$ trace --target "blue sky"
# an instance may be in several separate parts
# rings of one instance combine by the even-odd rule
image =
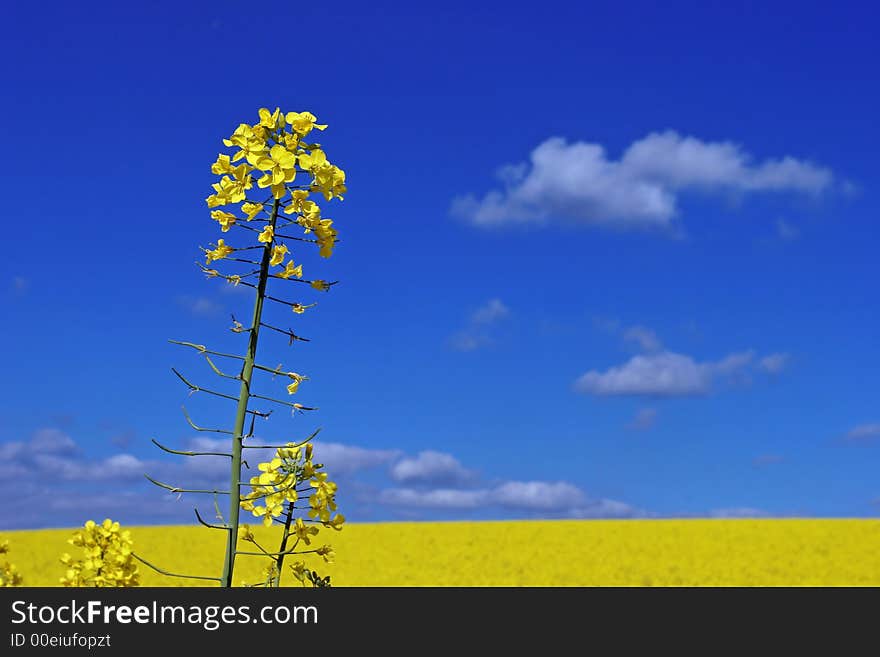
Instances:
[[[157,452],[149,438],[182,447],[198,440],[179,411],[182,402],[202,426],[229,426],[235,409],[188,393],[171,372],[172,365],[202,385],[220,385],[199,356],[167,342],[170,337],[243,353],[244,339],[229,332],[229,313],[248,317],[252,299],[198,272],[199,247],[221,236],[205,205],[222,139],[263,107],[312,112],[329,127],[320,141],[347,175],[348,196],[330,207],[342,241],[329,261],[304,253],[307,272],[339,283],[302,317],[271,307],[269,318],[313,339],[290,347],[275,334],[262,338],[259,359],[310,375],[296,399],[321,410],[292,418],[278,412],[257,430],[267,442],[301,438],[320,425],[319,454],[341,483],[340,504],[351,520],[541,517],[798,516],[877,516],[880,497],[880,432],[877,264],[878,50],[867,27],[879,18],[864,3],[806,4],[600,3],[385,5],[256,9],[252,4],[213,2],[11,8],[2,51],[7,243],[1,266],[3,376],[0,380],[0,488],[6,497],[0,528],[66,526],[109,515],[127,523],[190,522],[194,499],[176,499],[143,483],[142,472],[186,483],[222,480],[223,464],[186,465]]]

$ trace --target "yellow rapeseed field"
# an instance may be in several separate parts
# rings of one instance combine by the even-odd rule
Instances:
[[[334,544],[337,562],[327,566],[319,558],[308,563],[323,574],[330,574],[334,586],[815,586],[879,586],[880,578],[880,520],[853,519],[817,520],[795,519],[762,519],[758,520],[608,520],[349,524],[340,532],[324,530],[319,537]],[[216,577],[222,560],[223,533],[197,526],[131,527],[136,553],[169,570]],[[66,541],[73,530],[0,531],[0,539],[10,540],[9,560],[17,565],[26,585],[56,585],[64,570],[58,559],[63,552],[76,552]],[[240,582],[257,581],[264,560],[239,556],[235,579]],[[142,585],[161,586],[204,585],[195,581],[167,578],[141,565]],[[277,531],[254,527],[257,538],[269,547]],[[295,583],[289,573],[284,574],[288,585]]]

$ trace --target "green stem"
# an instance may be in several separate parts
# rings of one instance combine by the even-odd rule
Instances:
[[[287,542],[290,532],[290,528],[294,510],[294,506],[292,503],[288,503],[288,509],[282,538],[279,549],[279,553],[276,560],[276,575],[274,585],[276,587],[280,587],[280,581]]]
[[[267,243],[264,248],[261,264],[248,347],[244,360],[241,377],[241,384],[237,410],[233,431],[231,475],[231,491],[228,523],[229,527],[221,584],[225,587],[231,587],[238,536],[240,505],[240,483],[242,459],[242,443],[250,393],[250,385],[255,362],[260,324],[268,277],[272,243]],[[274,229],[280,205],[279,199],[275,198],[269,223]]]

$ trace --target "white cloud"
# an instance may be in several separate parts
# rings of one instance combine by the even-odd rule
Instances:
[[[491,327],[500,321],[510,316],[510,310],[499,298],[493,298],[472,313],[465,328],[449,338],[449,347],[457,351],[473,351],[481,347],[492,344]]]
[[[407,488],[394,488],[381,491],[378,499],[381,504],[399,507],[464,510],[473,509],[486,505],[490,497],[490,491],[483,489],[476,490],[442,489],[435,489],[424,491]]]
[[[568,515],[573,518],[624,518],[643,517],[651,515],[630,505],[619,501],[608,499],[599,499],[597,500],[589,501],[585,504],[572,510]]]
[[[649,352],[655,352],[662,349],[662,344],[655,332],[652,330],[642,326],[634,326],[627,329],[624,333],[623,337],[625,341],[636,343],[642,351]]]
[[[639,409],[634,418],[627,426],[628,429],[639,431],[644,431],[653,427],[656,422],[657,413],[656,409],[650,408]]]
[[[489,226],[514,223],[533,224],[562,221],[619,228],[670,228],[676,215],[679,194],[689,190],[752,192],[790,191],[816,194],[830,187],[834,177],[829,169],[787,156],[757,163],[738,145],[731,142],[707,142],[670,131],[652,133],[630,145],[619,160],[610,159],[600,144],[581,142],[568,143],[562,138],[552,137],[533,149],[529,163],[502,167],[498,175],[504,186],[502,190],[492,190],[480,199],[472,195],[454,198],[452,212],[478,225]]]
[[[475,324],[489,324],[509,316],[510,312],[509,308],[498,298],[493,298],[484,305],[479,308],[472,314],[471,321]]]
[[[743,374],[746,367],[754,360],[754,351],[749,351],[733,353],[718,361],[710,362],[698,362],[690,356],[667,351],[659,353],[635,356],[622,365],[612,367],[604,372],[590,370],[577,379],[574,385],[575,391],[602,396],[626,396],[681,397],[706,395],[710,392],[714,380],[720,375],[734,375]]]
[[[411,484],[450,485],[462,485],[474,480],[476,474],[462,466],[459,461],[450,454],[428,450],[419,453],[416,457],[403,459],[393,465],[389,471],[391,478],[398,483]]]
[[[558,511],[577,508],[584,504],[587,496],[577,487],[567,482],[519,481],[509,481],[498,486],[493,492],[492,498],[495,503],[503,507],[515,509],[537,511]]]
[[[466,352],[473,351],[492,343],[491,339],[485,335],[474,334],[464,331],[462,331],[453,335],[449,340],[449,345],[452,350]]]
[[[397,450],[377,450],[331,442],[314,441],[315,459],[324,464],[327,471],[333,476],[351,474],[355,472],[383,465],[397,458],[401,453]]]
[[[845,434],[844,440],[853,443],[868,443],[876,441],[880,438],[880,422],[860,425],[855,427]]]
[[[77,450],[76,444],[70,436],[60,430],[52,428],[45,428],[35,431],[30,440],[29,448],[37,452],[41,452],[59,454],[70,454]]]
[[[789,362],[790,358],[789,354],[783,353],[775,353],[763,357],[758,363],[758,368],[769,374],[779,374],[786,368]]]

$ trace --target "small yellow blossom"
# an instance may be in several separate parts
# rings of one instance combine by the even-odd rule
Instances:
[[[291,259],[286,265],[285,270],[276,274],[277,277],[285,279],[288,279],[292,276],[296,276],[297,278],[301,278],[303,274],[302,269],[302,264],[294,266],[294,263]]]
[[[299,155],[298,160],[300,167],[310,171],[326,164],[327,160],[325,153],[320,149],[317,148],[312,150],[310,154],[303,154]]]
[[[258,241],[262,243],[271,243],[274,238],[274,228],[271,224],[266,226],[262,232],[258,236]]]
[[[306,545],[310,545],[310,537],[316,535],[319,531],[318,527],[304,525],[305,524],[301,518],[297,518],[292,529],[292,534],[296,535],[298,539],[302,540]]]
[[[236,222],[237,218],[236,216],[228,212],[219,210],[215,210],[210,213],[212,218],[219,222],[222,232],[227,232],[232,225]]]
[[[330,288],[330,284],[324,280],[317,279],[310,282],[311,287],[319,291],[326,291]]]
[[[266,108],[262,108],[258,111],[260,119],[259,125],[266,128],[271,131],[285,127],[285,115],[280,112],[280,108],[276,108],[273,114]]]
[[[292,379],[292,383],[287,386],[287,390],[289,394],[294,394],[298,391],[299,384],[307,378],[294,372],[290,372],[286,375]]]
[[[263,205],[258,203],[248,202],[242,203],[241,209],[246,215],[246,221],[251,221],[255,218],[257,214],[263,210]]]
[[[285,245],[275,245],[270,260],[270,265],[274,266],[279,265],[283,262],[284,258],[288,252],[288,247]]]
[[[217,160],[212,165],[211,172],[219,175],[224,174],[232,174],[236,168],[231,163],[230,156],[226,154],[219,154]]]
[[[292,311],[297,314],[304,314],[305,310],[316,305],[316,302],[308,305],[304,305],[299,303],[293,303],[292,306]]]
[[[264,154],[248,158],[249,162],[257,169],[269,172],[257,181],[259,187],[264,188],[269,186],[292,182],[295,178],[296,172],[296,156],[281,145],[275,144],[269,151],[268,156]]]
[[[314,122],[317,120],[315,116],[309,112],[288,112],[286,115],[286,121],[298,135],[304,136],[310,133],[313,128],[320,130],[326,129],[327,125],[318,125]]]
[[[224,239],[218,239],[217,246],[214,250],[210,250],[206,252],[207,260],[208,265],[215,260],[223,259],[233,252],[235,249],[225,244]]]

